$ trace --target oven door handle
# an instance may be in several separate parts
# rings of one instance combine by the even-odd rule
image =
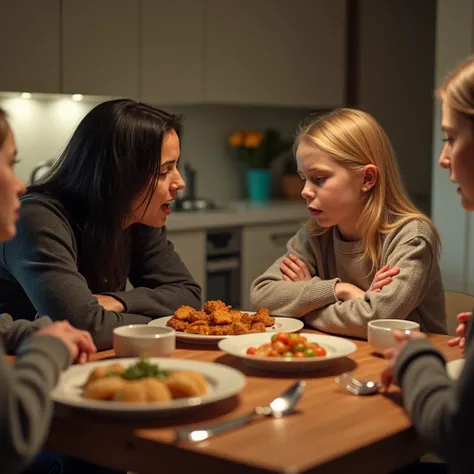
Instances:
[[[235,258],[229,258],[225,259],[211,261],[207,261],[206,268],[209,273],[216,273],[222,271],[234,270],[238,268],[240,264],[239,259]]]

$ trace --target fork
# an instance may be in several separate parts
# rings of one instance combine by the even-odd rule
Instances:
[[[378,382],[368,381],[367,382],[359,380],[349,373],[345,372],[335,379],[336,382],[348,391],[356,395],[368,395],[373,394],[377,392],[382,388],[382,384]]]

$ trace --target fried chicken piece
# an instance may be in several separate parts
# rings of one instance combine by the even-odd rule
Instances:
[[[249,333],[259,333],[266,332],[266,330],[265,325],[261,322],[255,322],[251,327],[249,331]]]
[[[248,326],[244,324],[236,322],[238,323],[232,323],[232,333],[233,335],[237,335],[248,334],[249,332]]]
[[[220,336],[233,335],[233,328],[232,324],[226,324],[228,325],[212,326],[210,328],[209,335],[216,336]]]
[[[221,325],[232,324],[233,321],[231,313],[229,311],[220,309],[221,310],[216,310],[212,312],[210,316],[212,325]]]
[[[195,310],[191,315],[189,319],[191,321],[189,322],[204,321],[209,323],[210,319],[209,315],[204,311],[199,311]]]
[[[171,317],[167,322],[166,325],[176,330],[177,331],[185,331],[188,326],[189,326],[189,322],[187,321],[180,320],[175,317]]]
[[[244,314],[247,314],[237,310],[231,310],[229,311],[232,317],[232,321],[235,322],[241,322],[241,320]]]
[[[211,301],[207,301],[204,306],[204,310],[207,314],[211,314],[213,312],[217,310],[226,310],[226,311],[230,310],[231,306],[226,304],[220,300],[215,300]]]
[[[113,374],[116,375],[120,375],[125,369],[125,367],[119,363],[116,363],[109,365],[95,368],[90,374],[88,379],[84,385],[84,387],[99,379],[104,378]]]
[[[267,308],[260,308],[256,313],[253,320],[255,324],[255,322],[262,322],[265,326],[266,327],[270,327],[274,325],[275,324],[275,320],[274,318],[270,316],[270,310]]]
[[[188,326],[185,331],[187,333],[204,335],[208,335],[210,329],[208,324],[204,321],[196,321]]]
[[[187,305],[183,305],[177,309],[174,313],[174,316],[178,319],[184,321],[189,321],[190,316],[195,312],[195,309]]]
[[[241,324],[242,323],[246,325],[250,328],[254,321],[254,316],[250,315],[247,313],[243,313],[241,320]]]
[[[88,399],[95,400],[111,400],[120,389],[125,385],[127,381],[117,375],[118,376],[108,376],[101,378],[97,379],[86,386],[83,393],[83,397]]]
[[[176,371],[169,376],[164,382],[167,386],[174,398],[178,398],[195,397],[205,395],[208,391],[208,385],[204,376],[198,372],[192,371]]]

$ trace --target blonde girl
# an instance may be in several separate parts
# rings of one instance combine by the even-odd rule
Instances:
[[[412,204],[403,188],[395,156],[388,138],[382,128],[372,116],[360,110],[344,108],[310,120],[300,128],[295,141],[295,153],[299,173],[304,183],[302,194],[312,218],[287,244],[287,253],[280,258],[262,275],[253,282],[251,290],[251,305],[269,307],[274,314],[296,317],[305,317],[307,323],[315,328],[337,334],[366,338],[367,324],[370,320],[391,318],[408,319],[418,322],[424,331],[445,333],[444,297],[438,261],[440,247],[438,234],[431,221]]]

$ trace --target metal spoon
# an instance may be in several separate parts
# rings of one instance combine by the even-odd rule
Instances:
[[[198,442],[228,431],[248,423],[257,415],[272,416],[276,418],[280,418],[292,412],[296,404],[301,397],[305,389],[306,381],[297,381],[283,393],[272,401],[269,405],[263,406],[257,406],[251,413],[235,419],[218,423],[204,427],[188,429],[180,429],[176,430],[176,439],[182,441]]]

